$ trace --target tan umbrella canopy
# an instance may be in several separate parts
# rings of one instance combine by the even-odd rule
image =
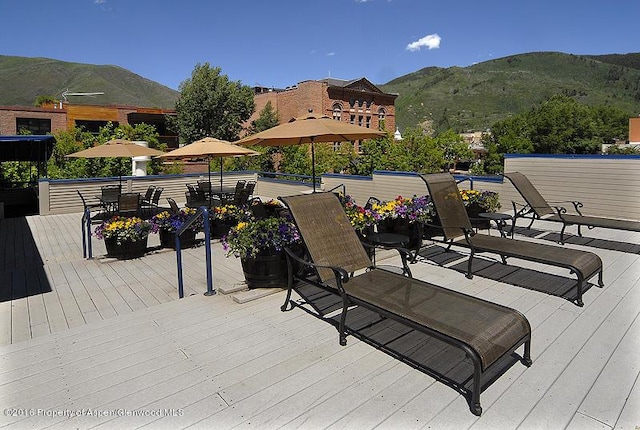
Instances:
[[[210,137],[206,137],[197,141],[156,157],[168,160],[202,160],[204,159],[208,161],[208,165],[209,183],[211,179],[211,172],[209,166],[211,159],[216,158],[220,158],[220,184],[222,192],[223,157],[234,156],[250,156],[259,155],[260,153],[244,147],[238,146],[226,141]]]
[[[311,143],[313,192],[315,192],[315,165],[314,142],[333,142],[350,141],[382,137],[386,135],[385,132],[355,125],[345,122],[335,120],[325,115],[318,116],[311,113],[305,116],[293,119],[291,121],[253,135],[248,136],[234,143],[241,145],[280,146]]]
[[[68,155],[65,157],[86,158],[129,158],[143,156],[156,156],[164,153],[158,150],[139,145],[132,141],[121,139],[112,139],[103,144],[99,145],[74,153]],[[121,184],[121,175],[120,173],[120,186]]]

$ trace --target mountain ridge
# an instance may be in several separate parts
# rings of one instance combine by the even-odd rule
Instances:
[[[429,66],[382,84],[376,84],[382,91],[399,94],[396,100],[396,124],[401,130],[418,126],[429,131],[439,131],[451,128],[458,132],[485,130],[497,121],[532,108],[556,93],[564,94],[574,98],[581,103],[611,105],[629,112],[630,117],[640,114],[640,53],[588,55],[580,55],[545,51],[516,54],[463,67],[455,66],[445,68]],[[38,96],[52,96],[60,100],[62,92],[68,89],[73,92],[105,92],[100,97],[72,97],[73,104],[116,105],[129,105],[153,108],[174,109],[179,92],[115,65],[96,65],[69,62],[41,57],[34,58],[0,55],[0,105],[32,106]]]

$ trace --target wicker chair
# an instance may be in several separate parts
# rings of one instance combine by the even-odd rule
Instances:
[[[505,265],[507,256],[565,268],[576,274],[577,278],[577,295],[574,302],[579,306],[583,306],[582,295],[588,280],[598,274],[598,285],[603,286],[603,267],[601,258],[594,253],[527,241],[517,240],[483,234],[474,234],[472,226],[458,191],[457,185],[453,176],[446,173],[420,175],[427,185],[433,203],[443,229],[445,240],[452,244],[468,247],[471,251],[468,262],[467,277],[472,278],[472,263],[475,254],[479,252],[488,252],[500,255]]]
[[[288,207],[303,239],[308,259],[301,259],[292,250],[287,250],[289,276],[287,297],[281,310],[286,311],[297,279],[342,296],[342,311],[339,324],[339,339],[341,346],[346,344],[346,319],[350,307],[357,305],[399,322],[462,350],[473,365],[473,382],[469,400],[471,412],[481,415],[480,394],[483,385],[502,360],[524,344],[522,362],[527,366],[531,365],[530,350],[531,328],[526,318],[518,311],[452,290],[441,287],[394,272],[374,267],[349,221],[337,197],[332,193],[314,193],[280,198]],[[295,263],[311,268],[307,271],[293,269]],[[407,263],[405,254],[402,259],[404,267]]]

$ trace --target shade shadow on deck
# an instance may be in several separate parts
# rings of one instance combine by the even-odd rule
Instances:
[[[370,310],[357,306],[349,309],[347,313],[346,326],[348,334],[366,343],[444,384],[460,394],[465,398],[470,407],[472,407],[473,365],[462,350],[399,322],[385,318]],[[314,316],[336,327],[336,342],[338,342],[338,329],[342,304],[341,297],[309,284],[300,284],[295,289],[302,299],[291,301],[292,307],[297,307]],[[499,360],[492,370],[486,373],[481,385],[481,392],[485,390],[516,363],[523,358],[515,352]]]
[[[509,264],[509,258],[506,265],[484,257],[483,254],[476,254],[472,263],[472,273],[481,277],[559,297],[574,303],[577,299],[577,282],[575,277],[566,277]],[[468,261],[469,256],[454,250],[447,250],[445,246],[434,245],[421,249],[418,255],[425,260],[457,271],[464,275],[467,273]],[[583,295],[595,285],[590,282],[586,282],[583,288]],[[461,260],[454,264],[449,264]]]
[[[8,301],[36,295],[52,291],[44,269],[44,263],[37,246],[30,228],[25,217],[17,217],[0,220],[0,302]]]
[[[610,250],[633,254],[640,254],[640,244],[636,243],[618,241],[606,239],[584,236],[584,230],[590,230],[586,227],[583,228],[583,236],[574,235],[567,233],[564,234],[564,243],[583,246],[606,250]],[[545,240],[555,243],[559,243],[560,239],[560,234],[556,232],[551,232],[523,227],[516,227],[513,231],[517,234],[533,238]]]

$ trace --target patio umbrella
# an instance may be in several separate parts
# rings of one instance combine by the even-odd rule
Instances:
[[[141,156],[156,156],[164,153],[158,150],[139,145],[132,141],[121,139],[113,139],[103,144],[99,145],[74,153],[68,155],[65,157],[84,158],[129,158]],[[119,177],[120,187],[121,185],[121,171]]]
[[[313,192],[316,191],[315,182],[316,180],[314,142],[332,142],[351,141],[386,136],[385,132],[351,124],[333,119],[325,115],[319,116],[311,113],[303,117],[293,119],[287,123],[281,124],[270,129],[246,137],[234,143],[241,145],[280,146],[311,143]]]
[[[198,160],[207,159],[209,183],[211,180],[210,161],[214,158],[220,158],[220,188],[222,193],[223,163],[223,157],[234,156],[250,156],[259,155],[260,153],[244,147],[238,146],[226,141],[210,137],[209,136],[182,147],[158,156],[157,158],[161,158],[169,160]]]

